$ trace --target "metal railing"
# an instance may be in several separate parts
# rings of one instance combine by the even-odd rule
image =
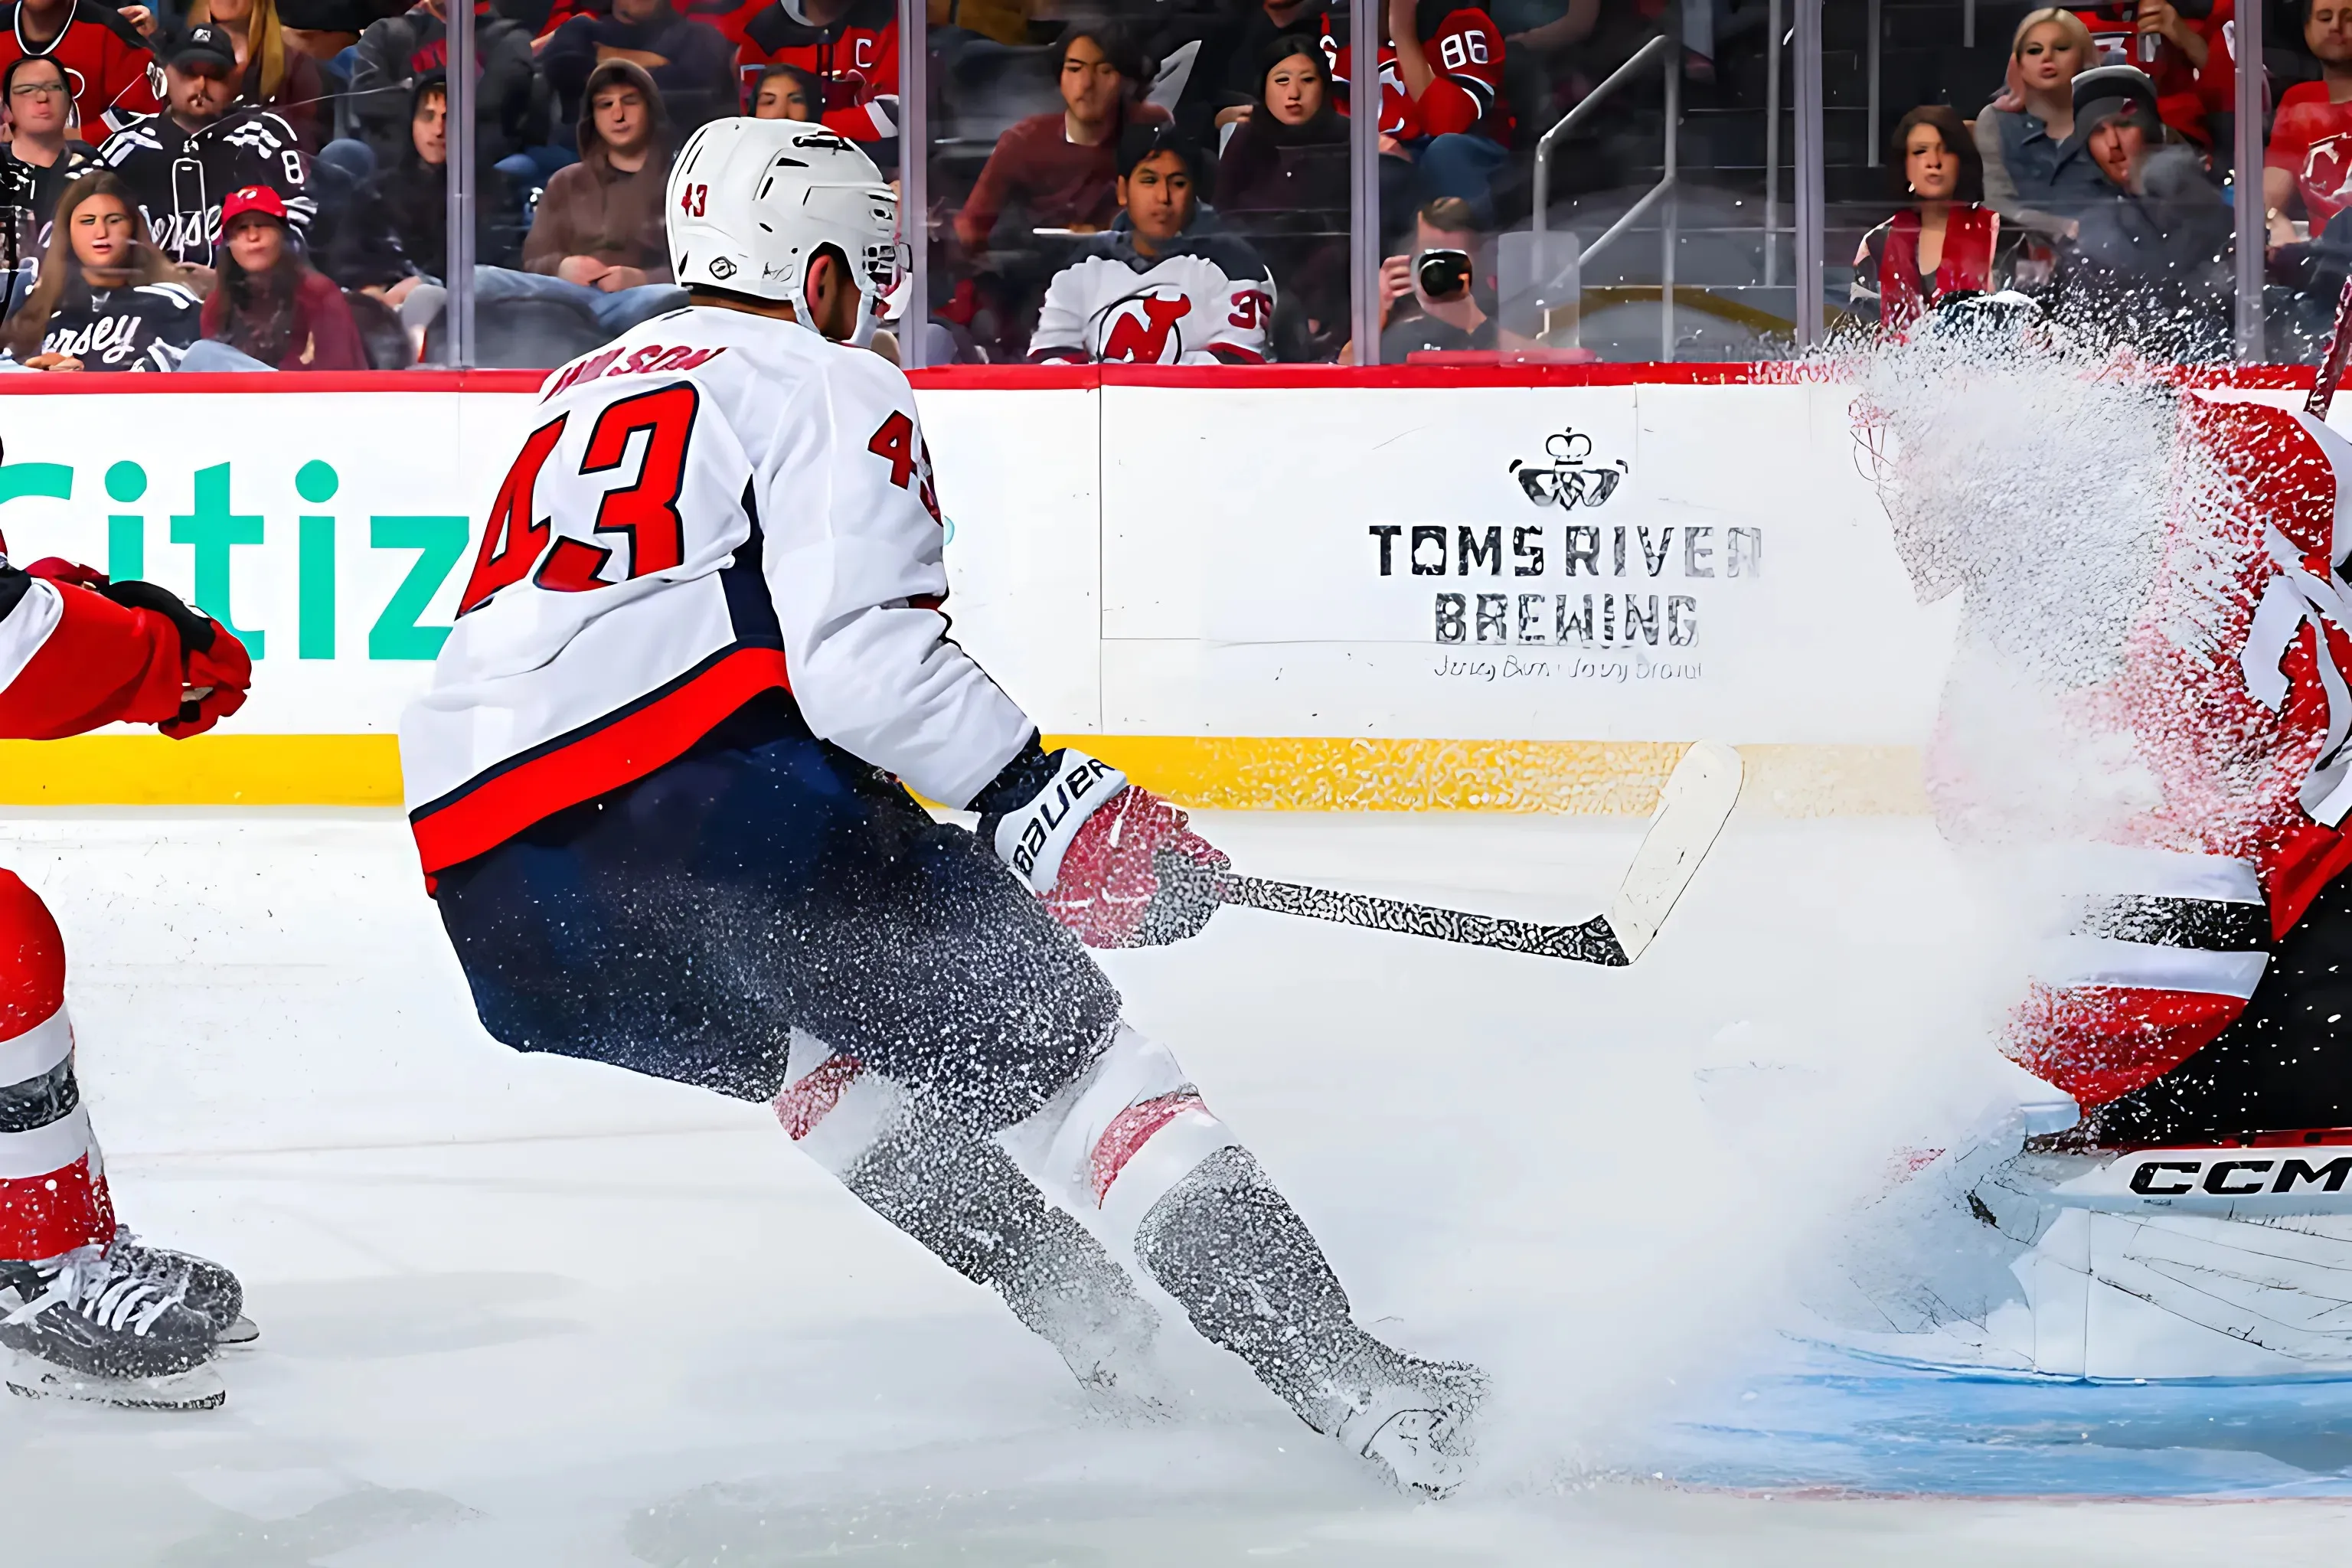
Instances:
[[[1593,242],[1582,247],[1580,266],[1589,263],[1672,193],[1677,181],[1681,68],[1675,39],[1664,34],[1653,38],[1544,133],[1537,145],[1534,167],[1532,230],[1538,234],[1548,231],[1551,159],[1557,143],[1591,115],[1621,87],[1653,63],[1664,61],[1664,130],[1662,178]],[[1675,357],[1675,254],[1677,241],[1675,210],[1670,204],[1662,230],[1662,358],[1671,362]]]

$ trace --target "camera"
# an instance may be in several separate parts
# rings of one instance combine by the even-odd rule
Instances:
[[[1472,280],[1472,259],[1467,252],[1456,249],[1433,249],[1421,253],[1415,264],[1417,288],[1423,298],[1432,301],[1447,301],[1467,295]]]

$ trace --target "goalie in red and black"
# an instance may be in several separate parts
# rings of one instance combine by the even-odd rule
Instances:
[[[226,1395],[212,1362],[219,1346],[254,1339],[236,1276],[215,1263],[142,1244],[117,1223],[100,1153],[74,1074],[74,1037],[64,1004],[65,956],[61,933],[40,897],[12,873],[0,868],[0,1344],[16,1354],[6,1380],[13,1392],[146,1407],[205,1408]],[[53,557],[14,567],[0,542],[0,738],[44,740],[77,735],[112,722],[150,723],[174,739],[201,734],[242,706],[251,670],[244,647],[225,627],[154,584],[119,582]]]

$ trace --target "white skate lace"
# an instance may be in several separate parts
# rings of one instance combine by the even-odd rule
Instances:
[[[174,1289],[146,1277],[128,1255],[120,1258],[92,1243],[61,1257],[45,1291],[10,1311],[2,1321],[12,1326],[32,1321],[54,1307],[62,1306],[113,1331],[130,1330],[136,1336],[144,1337],[163,1313],[184,1297],[184,1284]]]

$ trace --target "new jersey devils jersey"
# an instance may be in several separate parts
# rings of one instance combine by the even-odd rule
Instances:
[[[173,371],[200,335],[202,304],[191,291],[175,283],[163,282],[72,297],[62,302],[45,325],[38,353],[70,355],[89,371]]]
[[[548,377],[532,428],[499,491],[430,689],[404,714],[400,740],[411,819],[427,874],[482,853],[542,817],[652,773],[762,691],[789,690],[811,731],[940,801],[961,805],[994,777],[1035,731],[1026,716],[947,635],[943,539],[926,448],[907,378],[872,353],[832,344],[806,327],[723,309],[691,308],[656,318]]]
[[[1448,133],[1475,132],[1507,147],[1515,121],[1501,91],[1505,43],[1486,12],[1471,6],[1444,10],[1430,27],[1432,5],[1424,2],[1423,49],[1436,78],[1417,101],[1409,95],[1392,46],[1383,43],[1377,53],[1381,89],[1381,132],[1406,142]],[[1328,33],[1321,39],[1335,83],[1345,89],[1350,84],[1353,68],[1352,43],[1343,45]],[[1341,111],[1349,112],[1349,99],[1342,98]]]
[[[776,0],[743,23],[743,65],[748,78],[754,63],[793,65],[812,74],[824,86],[825,100],[819,119],[829,128],[854,141],[872,142],[897,136],[897,104],[899,87],[899,45],[896,5],[889,0],[856,0],[837,20],[822,26],[808,21],[793,0]]]
[[[210,266],[218,237],[222,205],[229,194],[250,185],[270,186],[284,199],[289,222],[298,235],[305,233],[317,206],[308,190],[308,163],[289,123],[273,112],[246,108],[192,132],[184,132],[168,113],[151,114],[109,138],[100,151],[100,161],[119,173],[136,194],[155,244],[173,260]]]
[[[95,145],[138,116],[157,111],[160,74],[151,52],[136,30],[114,8],[97,0],[76,0],[63,31],[45,47],[35,47],[26,36],[22,5],[6,5],[7,28],[0,31],[0,69],[25,55],[41,54],[56,59],[65,72],[78,111],[81,139]]]
[[[1268,267],[1244,241],[1222,232],[1195,232],[1154,257],[1139,254],[1122,218],[1120,226],[1088,242],[1077,259],[1054,277],[1045,296],[1029,357],[1033,363],[1264,363],[1276,288]]]

